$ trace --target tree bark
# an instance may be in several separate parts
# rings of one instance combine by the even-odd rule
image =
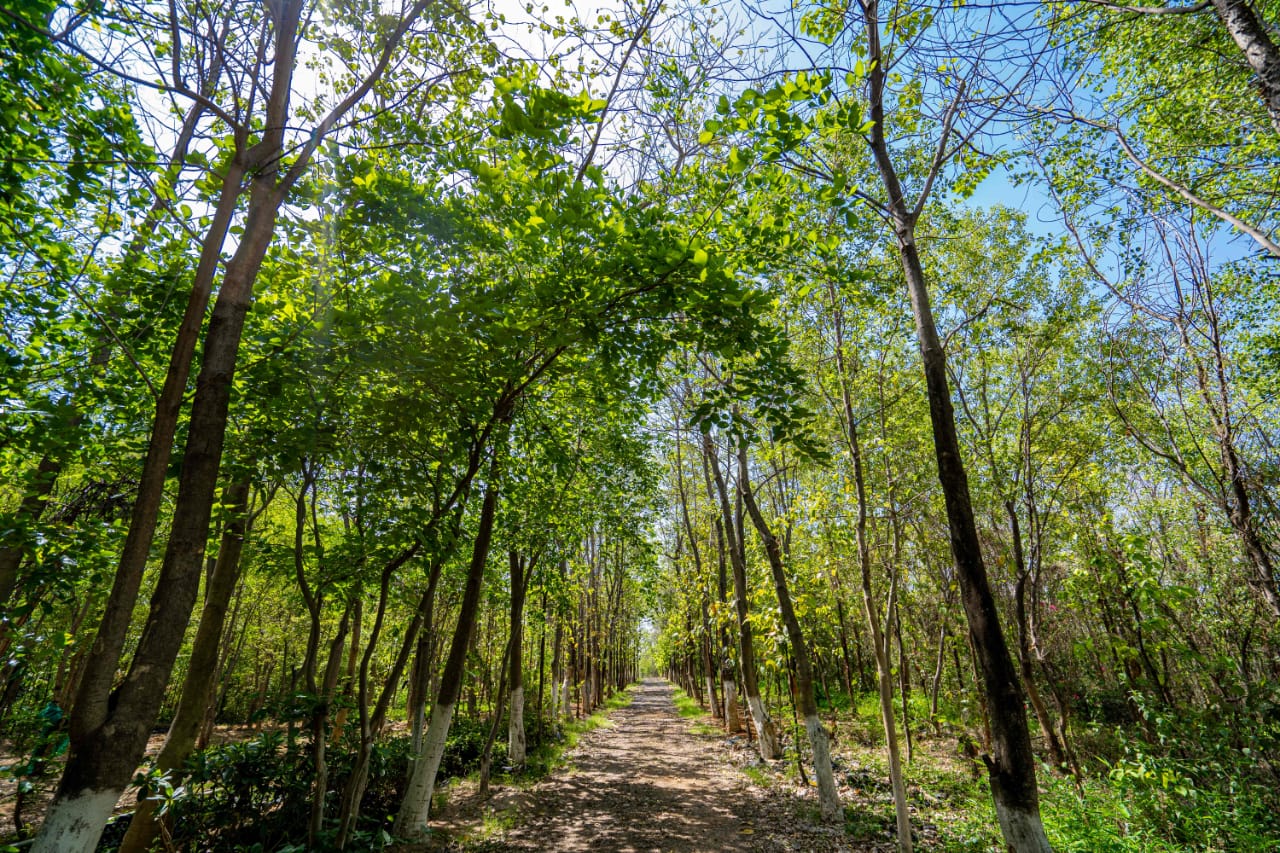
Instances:
[[[526,739],[524,725],[524,686],[522,662],[523,658],[523,627],[525,596],[527,580],[526,569],[531,569],[517,551],[511,550],[509,554],[511,592],[510,613],[510,640],[508,685],[510,700],[510,708],[508,732],[508,758],[513,768],[522,769],[526,761]]]
[[[872,583],[870,547],[867,534],[868,502],[858,424],[855,418],[845,354],[842,307],[837,302],[833,303],[836,362],[843,409],[844,431],[852,466],[857,506],[856,535],[864,610],[871,638],[876,666],[880,713],[886,738],[886,746],[894,804],[899,852],[910,853],[913,849],[911,823],[892,701],[893,690],[889,640],[880,620]],[[897,585],[895,574],[892,578],[885,614],[886,623],[893,615]],[[833,286],[831,293],[834,302],[838,297]]]
[[[1027,726],[1023,693],[989,584],[958,440],[944,351],[933,316],[928,288],[916,245],[915,212],[909,209],[885,136],[884,90],[887,71],[883,65],[876,2],[864,3],[871,61],[868,82],[872,127],[868,141],[885,193],[912,309],[925,377],[938,474],[946,507],[951,544],[972,646],[978,663],[992,734],[992,755],[986,758],[989,783],[1005,843],[1016,853],[1039,853],[1051,850],[1040,815],[1034,756]]]
[[[1061,770],[1068,767],[1065,752],[1056,732],[1051,716],[1035,684],[1028,621],[1026,589],[1030,576],[1025,560],[1021,529],[1013,501],[1006,501],[1005,509],[1010,521],[1014,566],[1017,573],[1015,592],[1015,607],[1018,631],[1018,651],[1020,672],[1026,692],[1049,751],[1054,766]]]
[[[727,547],[730,555],[735,595],[735,606],[739,631],[739,656],[743,689],[757,736],[761,757],[767,760],[776,760],[783,756],[781,745],[774,725],[768,714],[760,695],[755,664],[753,638],[748,606],[745,556],[736,532],[726,486],[710,436],[704,436],[703,450],[712,472],[721,510]]]
[[[248,503],[250,484],[246,478],[229,484],[223,491],[223,500],[228,506],[232,515],[223,534],[214,568],[206,587],[204,604],[179,702],[164,744],[155,764],[157,770],[167,773],[179,769],[193,751],[213,693],[218,656],[226,613],[240,575],[240,560],[248,530]],[[128,830],[119,848],[120,853],[147,853],[160,830],[154,816],[158,803],[153,799],[140,797]]]
[[[410,779],[394,825],[394,833],[400,837],[418,838],[427,834],[430,805],[447,735],[461,690],[467,652],[475,626],[485,566],[491,542],[498,495],[496,450],[486,487],[456,627],[422,748],[413,759]]]
[[[114,692],[109,689],[123,644],[146,555],[141,539],[149,550],[165,471],[144,472],[144,485],[134,512],[138,523],[131,526],[117,579],[72,716],[71,754],[34,850],[64,853],[93,850],[111,809],[138,765],[184,635],[198,590],[225,433],[230,395],[240,339],[256,275],[272,237],[280,199],[273,183],[256,179],[248,219],[241,242],[226,271],[205,339],[204,359],[196,389],[170,537],[145,626],[126,679]],[[291,46],[277,61],[292,66]],[[157,478],[152,509],[149,474]],[[291,30],[280,34],[280,41],[294,42]],[[153,444],[161,436],[153,429]]]
[[[1280,134],[1280,51],[1271,39],[1266,27],[1247,0],[1212,0],[1212,6],[1231,38],[1243,54],[1246,61],[1253,72],[1274,130]]]
[[[792,649],[796,673],[796,704],[804,722],[811,748],[815,775],[818,783],[820,810],[823,820],[834,821],[842,818],[843,810],[834,782],[828,736],[820,721],[814,691],[811,656],[789,593],[781,544],[770,528],[756,502],[750,483],[746,443],[742,440],[738,447],[738,485],[750,518],[764,544],[767,558],[771,568],[778,603]]]

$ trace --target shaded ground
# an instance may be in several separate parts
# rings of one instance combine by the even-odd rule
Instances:
[[[470,851],[537,851],[643,853],[708,853],[712,851],[868,851],[877,847],[848,841],[838,827],[819,825],[808,802],[786,792],[754,786],[733,764],[722,736],[696,735],[676,711],[669,683],[651,678],[636,688],[632,704],[611,714],[612,725],[586,734],[569,757],[570,765],[523,792],[504,791],[490,800],[487,818],[489,840],[465,846]]]
[[[61,754],[50,761],[35,790],[28,795],[22,812],[29,832],[40,826],[62,771],[67,756]],[[15,838],[16,831],[13,812],[17,794],[17,780],[7,774],[0,774],[0,845]],[[246,740],[256,735],[259,730],[255,727],[220,725],[215,727],[210,746]],[[167,735],[166,731],[158,731],[149,737],[140,771],[160,752]],[[136,804],[137,789],[131,786],[123,793],[114,810],[115,815],[133,811]],[[7,742],[0,745],[0,767],[18,764],[25,757],[15,753]]]

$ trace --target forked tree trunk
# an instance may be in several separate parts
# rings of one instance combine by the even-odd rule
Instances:
[[[712,473],[720,506],[723,526],[732,569],[735,595],[735,606],[739,631],[739,655],[743,688],[752,720],[756,731],[761,757],[767,760],[775,760],[784,757],[776,729],[768,714],[760,695],[755,665],[753,637],[748,608],[745,556],[736,532],[726,486],[710,436],[705,436],[703,450]]]
[[[769,527],[755,500],[750,483],[746,442],[741,441],[738,448],[738,485],[750,518],[762,540],[771,570],[780,611],[792,647],[796,674],[795,702],[804,721],[813,759],[814,772],[818,785],[821,817],[827,821],[836,821],[842,819],[843,811],[834,781],[828,736],[820,721],[814,691],[811,656],[793,606],[786,577],[781,544]]]
[[[198,591],[226,427],[230,393],[240,340],[256,276],[272,237],[280,199],[274,183],[255,179],[246,227],[236,252],[228,265],[205,339],[204,359],[196,389],[170,537],[143,632],[125,680],[115,691],[108,690],[122,647],[112,636],[121,622],[127,627],[138,584],[118,573],[118,580],[132,585],[134,594],[112,595],[72,717],[71,754],[34,850],[38,853],[92,852],[114,805],[138,766],[183,638]],[[132,557],[130,541],[142,536],[149,546],[156,515],[143,506],[148,530],[131,528],[121,566]],[[292,48],[279,60],[292,65]],[[279,37],[293,43],[291,32]],[[140,493],[138,505],[146,502]]]
[[[272,42],[271,77],[260,141],[231,158],[197,268],[194,283],[159,400],[139,490],[113,586],[71,718],[69,759],[33,850],[37,853],[91,853],[113,807],[138,766],[184,635],[198,591],[241,336],[258,272],[271,242],[280,205],[335,122],[364,97],[387,66],[393,50],[426,4],[417,1],[383,43],[383,53],[373,71],[317,125],[284,176],[279,175],[304,0],[279,0],[271,5]],[[245,175],[252,175],[243,234],[228,264],[206,332],[202,366],[196,385],[170,535],[144,629],[123,684],[112,690],[156,525],[173,441],[195,347],[225,235],[235,213]]]
[[[360,805],[367,783],[369,766],[374,740],[384,724],[387,711],[392,701],[430,604],[426,597],[420,601],[406,632],[372,714],[369,709],[369,676],[370,664],[384,624],[390,583],[395,572],[412,558],[422,546],[419,538],[388,562],[382,571],[375,621],[359,665],[357,691],[357,707],[359,715],[360,739],[354,763],[341,792],[338,825],[337,847],[344,850],[352,835],[360,812]],[[429,571],[437,577],[445,556],[437,554]],[[428,594],[435,592],[433,586],[429,583]]]
[[[475,626],[484,572],[492,536],[498,493],[496,454],[491,467],[483,501],[457,622],[435,702],[421,748],[412,761],[412,769],[406,791],[394,825],[394,833],[399,837],[420,838],[427,834],[430,805],[445,743],[462,686],[467,652]]]

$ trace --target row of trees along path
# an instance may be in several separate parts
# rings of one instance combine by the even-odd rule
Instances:
[[[837,833],[857,819],[837,729],[871,720],[898,849],[909,852],[928,827],[919,814],[921,729],[976,771],[963,835],[1025,853],[1046,853],[1056,836],[1075,849],[1280,847],[1280,334],[1276,186],[1280,184],[1280,7],[1274,2],[813,0],[763,11],[760,3],[620,0],[583,21],[546,8],[405,0],[24,0],[0,5],[0,713],[13,839],[40,853],[167,847],[365,849],[429,836],[439,781],[544,761],[549,744],[642,668],[667,672],[768,761],[792,759],[820,824]],[[634,740],[596,742],[600,786],[653,765],[654,822],[685,844],[734,822],[684,759],[659,686],[646,684],[625,721]],[[999,193],[1016,181],[1035,188],[1035,203],[1015,211]],[[241,744],[211,748],[218,724],[241,724]],[[599,833],[647,831],[607,809]],[[558,776],[545,793],[572,810],[571,782]],[[667,778],[687,783],[688,810],[673,808]],[[113,815],[139,795],[126,830]]]

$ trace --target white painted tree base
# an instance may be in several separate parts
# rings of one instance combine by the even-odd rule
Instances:
[[[429,827],[429,812],[435,784],[455,706],[451,705],[436,705],[433,709],[421,752],[414,760],[410,780],[395,822],[394,831],[397,836],[412,839],[419,838],[427,834]]]
[[[827,821],[839,820],[843,815],[843,809],[834,781],[828,737],[817,715],[806,716],[805,726],[812,752],[814,765],[814,772],[818,783],[820,808],[822,818]]]
[[[757,734],[761,757],[767,760],[775,760],[782,757],[782,749],[775,730],[759,696],[748,696],[748,704],[750,712]]]
[[[121,792],[113,790],[89,790],[72,797],[57,799],[51,804],[40,832],[30,849],[34,853],[93,853]]]
[[[1052,848],[1045,834],[1042,821],[1038,812],[1003,807],[998,798],[994,798],[997,816],[1007,848],[1014,853],[1052,853]]]
[[[524,726],[524,691],[522,686],[511,691],[510,700],[510,710],[508,740],[508,755],[509,763],[514,767],[522,767],[526,763],[527,747]]]
[[[737,704],[736,685],[732,680],[724,680],[722,684],[722,695],[724,699],[726,729],[730,732],[736,732],[741,726],[741,722]]]

